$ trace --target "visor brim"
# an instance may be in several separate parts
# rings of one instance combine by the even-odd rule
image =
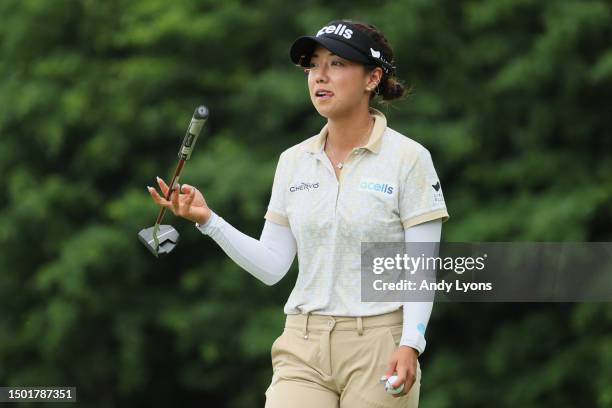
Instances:
[[[306,60],[301,62],[308,61],[317,44],[319,44],[327,49],[336,55],[351,61],[358,62],[364,64],[373,63],[370,59],[359,50],[339,40],[333,38],[322,36],[317,37],[311,36],[304,36],[297,39],[290,48],[290,57],[294,64],[300,64],[300,56],[306,56]]]

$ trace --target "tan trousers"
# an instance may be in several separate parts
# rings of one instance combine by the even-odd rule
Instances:
[[[379,379],[385,374],[390,357],[397,348],[401,337],[403,314],[401,308],[394,312],[375,316],[357,317],[342,317],[307,314],[297,315],[287,315],[284,331],[273,343],[271,351],[273,374],[272,380],[266,392],[266,408],[389,408],[393,407],[418,408],[421,374],[420,364],[417,359],[417,371],[416,380],[408,394],[398,398],[386,393]]]

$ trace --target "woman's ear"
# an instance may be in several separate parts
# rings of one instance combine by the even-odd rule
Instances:
[[[379,67],[377,67],[371,71],[368,75],[368,82],[367,86],[368,90],[372,90],[376,88],[380,83],[382,79],[382,69]]]

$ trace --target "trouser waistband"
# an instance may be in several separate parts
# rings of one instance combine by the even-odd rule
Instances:
[[[403,320],[403,310],[401,307],[395,311],[383,314],[370,316],[358,316],[354,317],[348,316],[338,316],[314,314],[309,312],[305,314],[287,314],[285,327],[297,329],[301,329],[306,340],[310,331],[322,331],[343,330],[355,330],[361,336],[364,329],[398,324],[402,324]]]

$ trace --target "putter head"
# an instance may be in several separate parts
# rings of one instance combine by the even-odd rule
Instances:
[[[173,250],[177,244],[179,239],[179,234],[171,225],[160,225],[157,233],[157,237],[159,242],[159,246],[156,250],[153,234],[155,227],[151,227],[143,229],[138,233],[138,238],[147,248],[151,252],[157,257],[167,254]]]

